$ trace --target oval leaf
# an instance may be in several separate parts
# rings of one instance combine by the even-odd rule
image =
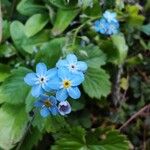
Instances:
[[[52,34],[56,36],[57,35],[61,34],[68,26],[77,15],[79,11],[80,10],[74,9],[76,10],[65,10],[59,9],[56,16],[56,22],[55,20],[54,26],[52,30]]]
[[[30,37],[34,35],[43,29],[44,27],[48,22],[48,17],[49,16],[40,14],[36,14],[32,16],[27,20],[27,21],[25,25],[25,33],[27,37]]]

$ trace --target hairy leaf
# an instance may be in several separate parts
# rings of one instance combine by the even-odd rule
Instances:
[[[58,149],[65,150],[86,150],[128,150],[129,148],[129,146],[128,141],[127,141],[125,136],[121,135],[118,131],[114,130],[112,131],[110,130],[103,134],[104,137],[105,135],[105,138],[100,140],[100,134],[97,129],[95,132],[88,134],[86,132],[83,128],[77,127],[75,128],[73,128],[70,132],[65,134],[65,133],[57,140],[55,145],[53,147],[52,145],[52,150],[60,150]],[[94,133],[94,137],[93,135]]]
[[[87,93],[91,98],[95,98],[99,99],[103,96],[105,96],[105,97],[110,93],[111,85],[109,80],[109,76],[103,69],[97,68],[89,68],[86,73],[85,77],[85,81],[83,83],[83,88],[86,94]]]
[[[25,109],[23,105],[12,105],[4,104],[0,109],[0,142],[0,147],[4,149],[10,149],[14,147],[16,143],[20,140],[22,136],[25,131],[26,126],[28,121],[27,116],[25,112]]]
[[[30,70],[25,68],[19,68],[21,69],[14,70],[11,75],[11,76],[8,77],[3,83],[0,87],[0,103],[5,102],[12,104],[17,104],[24,103],[29,91],[30,91],[30,90],[29,86],[26,85],[23,79],[26,74],[30,72]]]
[[[101,50],[98,46],[95,46],[91,44],[85,47],[79,47],[77,51],[76,52],[80,60],[81,60],[85,61],[88,65],[90,67],[94,68],[98,68],[106,63],[106,56]]]

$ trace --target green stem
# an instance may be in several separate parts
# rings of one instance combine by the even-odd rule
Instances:
[[[87,23],[97,19],[101,17],[98,16],[97,17],[93,17],[89,19],[78,27],[77,29],[76,27],[73,37],[72,45],[75,45],[76,39],[78,33]]]

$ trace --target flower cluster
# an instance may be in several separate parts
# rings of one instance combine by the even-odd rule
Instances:
[[[31,92],[32,96],[38,99],[35,103],[35,107],[37,107],[41,108],[40,114],[44,117],[48,116],[49,115],[55,115],[59,114],[64,115],[69,114],[71,111],[71,107],[67,100],[69,96],[73,99],[78,99],[81,95],[80,91],[78,87],[84,80],[84,74],[87,69],[87,65],[86,63],[82,61],[78,61],[76,56],[73,54],[68,54],[66,58],[67,59],[62,59],[57,62],[56,67],[48,70],[45,64],[43,63],[38,63],[36,67],[36,73],[28,73],[24,78],[25,83],[26,83],[30,86],[32,86]],[[49,94],[54,92],[55,96],[55,97]]]
[[[104,13],[102,18],[96,21],[95,20],[94,27],[95,31],[105,35],[112,35],[118,33],[119,29],[119,23],[117,19],[116,18],[116,13],[108,11],[104,11],[106,12]]]

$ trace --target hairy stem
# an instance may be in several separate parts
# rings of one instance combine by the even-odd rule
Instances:
[[[143,114],[142,113],[146,112],[145,111],[150,109],[150,104],[149,104],[145,106],[136,113],[129,118],[119,129],[120,130],[121,130],[127,126],[130,122],[139,116]]]
[[[97,17],[93,17],[89,19],[84,23],[79,26],[80,27],[76,28],[73,36],[73,40],[72,45],[75,45],[76,39],[78,33],[87,23],[95,20],[99,18],[99,16]]]
[[[120,89],[120,81],[123,70],[123,66],[121,65],[119,65],[117,70],[114,82],[112,92],[112,100],[115,106],[117,105],[120,100],[121,96]]]

